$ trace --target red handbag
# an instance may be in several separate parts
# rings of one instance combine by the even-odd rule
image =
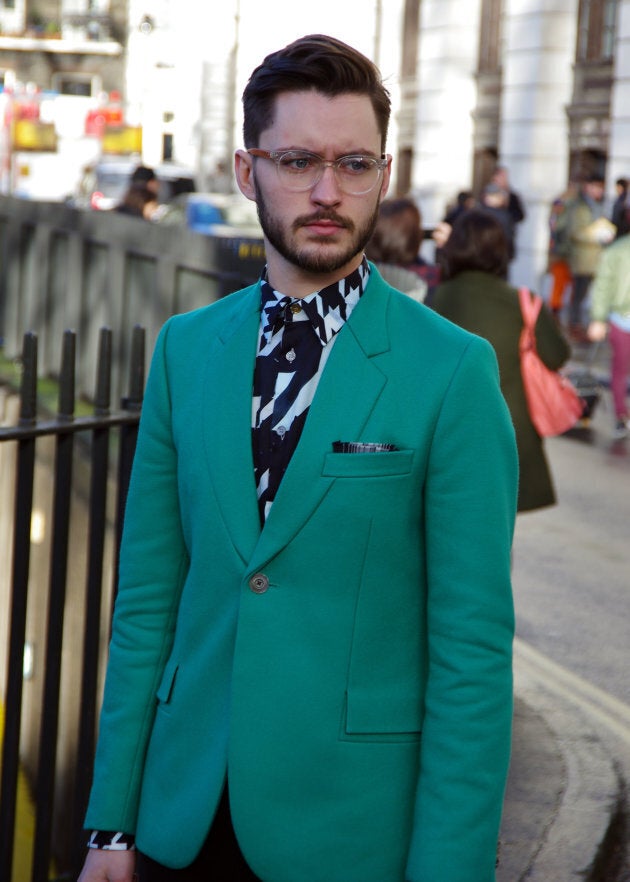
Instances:
[[[525,286],[519,289],[519,299],[524,325],[519,342],[519,348],[522,378],[530,417],[536,429],[541,436],[552,436],[561,434],[572,428],[583,415],[584,407],[583,403],[570,381],[561,374],[548,368],[542,361],[537,352],[534,328],[542,305],[542,299],[538,296],[532,296]]]

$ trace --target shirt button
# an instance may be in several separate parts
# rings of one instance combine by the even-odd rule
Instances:
[[[301,312],[302,311],[302,307],[297,303],[292,303],[290,306],[290,310],[293,314],[297,314]]]
[[[249,586],[252,591],[257,594],[262,594],[266,592],[269,587],[269,578],[263,573],[257,573],[251,577],[249,581]]]

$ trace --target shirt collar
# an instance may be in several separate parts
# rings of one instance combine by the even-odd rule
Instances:
[[[360,265],[352,273],[340,280],[303,298],[292,298],[272,288],[267,279],[265,267],[261,281],[261,315],[264,337],[268,343],[273,335],[273,322],[269,322],[270,315],[276,312],[276,307],[280,304],[285,307],[298,302],[311,323],[322,346],[326,345],[343,326],[349,317],[352,310],[364,292],[371,272],[365,255]]]

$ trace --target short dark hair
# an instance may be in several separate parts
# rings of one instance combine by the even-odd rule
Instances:
[[[135,168],[130,179],[130,184],[144,184],[157,178],[155,171],[149,167],[140,165]]]
[[[440,256],[442,270],[444,278],[451,278],[466,270],[477,270],[505,278],[509,261],[509,244],[502,224],[489,212],[482,209],[470,209],[461,214],[454,223],[452,230]]]
[[[587,174],[583,179],[584,183],[589,183],[605,185],[605,179],[604,174],[600,172],[595,171]]]
[[[244,115],[243,132],[245,148],[258,146],[260,135],[273,124],[275,100],[279,93],[314,90],[331,97],[346,93],[366,95],[370,98],[381,134],[381,149],[385,149],[391,106],[389,94],[383,83],[379,70],[373,62],[355,49],[333,37],[316,34],[298,39],[284,48],[268,55],[252,73],[243,93],[243,107]]]
[[[420,210],[413,200],[408,197],[385,199],[380,205],[376,226],[371,239],[366,248],[367,257],[374,261],[404,266],[412,263],[417,258],[423,236]]]

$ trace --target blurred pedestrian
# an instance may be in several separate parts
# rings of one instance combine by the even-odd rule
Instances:
[[[570,186],[567,190],[554,199],[551,205],[548,222],[549,230],[548,262],[547,269],[552,281],[552,285],[549,297],[549,306],[553,315],[559,320],[564,304],[566,295],[571,293],[572,277],[568,259],[569,247],[567,228],[567,221],[569,208],[571,201],[575,196],[575,188]]]
[[[130,177],[129,186],[135,186],[139,188],[144,188],[155,196],[157,201],[159,190],[159,179],[154,169],[145,165],[140,165],[135,168]]]
[[[148,220],[152,220],[159,207],[156,195],[144,186],[140,185],[131,185],[125,193],[120,203],[116,206],[114,210],[119,213]]]
[[[499,165],[495,169],[492,175],[491,181],[496,184],[507,193],[507,210],[513,223],[514,227],[525,219],[526,214],[522,198],[519,193],[513,190],[510,183],[508,169],[504,166]]]
[[[512,261],[515,255],[515,223],[512,215],[508,208],[509,202],[509,192],[498,183],[492,181],[483,189],[481,200],[481,207],[495,218],[501,226],[504,232],[508,249],[508,264]]]
[[[616,228],[615,238],[618,238],[627,234],[630,230],[630,203],[628,197],[628,180],[622,177],[617,179],[615,183],[616,197],[612,207],[611,220]]]
[[[379,208],[378,219],[372,236],[366,247],[366,256],[375,262],[386,281],[419,301],[424,301],[427,296],[431,297],[438,281],[439,275],[438,268],[424,260],[419,253],[423,237],[422,220],[420,211],[415,201],[409,198],[384,199]]]
[[[611,386],[615,415],[614,435],[618,438],[624,437],[630,428],[630,415],[627,399],[628,382],[630,374],[630,236],[625,235],[604,250],[593,283],[588,337],[591,341],[600,342],[608,335],[611,349]]]
[[[543,440],[536,430],[530,418],[521,375],[519,344],[523,323],[517,289],[504,281],[509,259],[509,247],[502,224],[486,210],[474,209],[459,216],[442,251],[442,271],[444,280],[436,290],[433,306],[437,312],[466,329],[487,339],[494,347],[499,365],[501,388],[511,414],[516,434],[520,473],[518,511],[522,512],[554,504],[556,500],[550,469],[545,453]],[[570,348],[548,310],[542,307],[535,329],[538,352],[544,363],[551,369],[557,369],[569,358]]]
[[[597,173],[593,173],[581,182],[576,198],[569,204],[566,218],[568,246],[568,260],[573,280],[569,312],[569,334],[579,343],[587,340],[584,314],[584,305],[600,259],[603,246],[612,241],[616,230],[606,216],[606,208],[604,200],[605,186],[603,176]]]
[[[458,192],[454,203],[448,207],[444,217],[443,222],[451,226],[459,216],[463,212],[475,207],[477,203],[474,194],[469,190],[463,190]]]

